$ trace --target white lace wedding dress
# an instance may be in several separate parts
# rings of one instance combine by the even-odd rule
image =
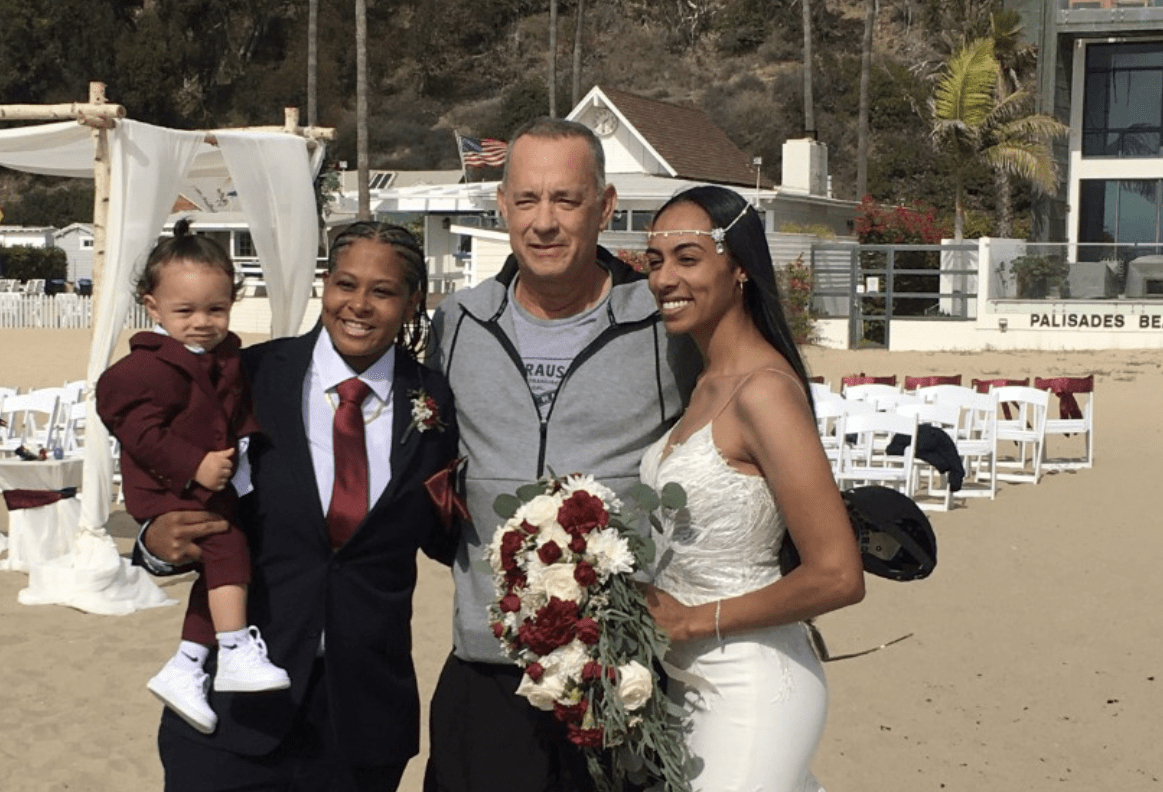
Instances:
[[[691,781],[694,792],[819,792],[821,788],[811,773],[810,762],[824,729],[827,695],[822,667],[812,650],[803,624],[798,623],[732,635],[673,644],[666,659],[670,664],[706,682],[671,682],[670,694],[688,713],[687,742],[692,755]],[[670,436],[669,432],[647,450],[640,468],[641,481],[659,490],[667,482],[678,482],[687,494],[687,507],[664,517],[664,532],[657,545],[655,585],[690,606],[737,596],[766,586],[780,576],[777,555],[786,526],[765,479],[732,469],[715,445],[709,423],[664,455]]]

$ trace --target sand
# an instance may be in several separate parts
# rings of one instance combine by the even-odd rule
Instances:
[[[930,580],[902,584],[869,577],[866,601],[818,621],[834,655],[870,648],[907,634],[911,637],[878,652],[826,665],[831,699],[827,730],[814,766],[829,791],[1014,790],[1159,790],[1163,776],[1163,753],[1156,744],[1163,701],[1163,603],[1154,569],[1163,555],[1163,539],[1147,503],[1163,469],[1163,358],[1153,351],[1075,352],[898,353],[807,349],[809,365],[836,385],[844,374],[1014,376],[1095,373],[1098,385],[1096,466],[1091,470],[1046,475],[1039,485],[1002,484],[996,501],[975,499],[962,509],[930,515],[939,538],[939,566]],[[26,575],[0,572],[0,789],[10,792],[160,790],[161,774],[154,741],[160,708],[143,685],[173,649],[183,611],[177,606],[118,617],[93,616],[59,606],[25,607],[15,601]],[[5,330],[0,335],[0,385],[52,386],[84,375],[88,338],[84,331]],[[423,561],[416,603],[414,655],[425,701],[449,647],[451,586],[445,569]],[[109,526],[124,551],[135,528],[124,513],[116,513]],[[424,754],[410,764],[402,790],[419,792]],[[191,579],[187,576],[160,582],[173,597],[185,598]]]

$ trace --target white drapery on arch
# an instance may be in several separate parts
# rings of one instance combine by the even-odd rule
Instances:
[[[173,130],[122,119],[108,133],[111,177],[104,272],[94,311],[93,330],[86,377],[89,383],[81,515],[74,552],[30,569],[29,587],[18,595],[24,604],[64,604],[98,614],[121,614],[172,602],[140,571],[125,563],[105,529],[112,496],[112,459],[107,431],[96,415],[91,387],[107,367],[133,301],[133,283],[187,178],[227,177],[233,182],[260,260],[271,303],[273,337],[295,334],[305,313],[314,275],[319,236],[312,180],[321,157],[309,158],[306,139],[292,134],[222,130],[214,132],[218,148],[206,143],[206,133]],[[71,121],[0,130],[0,166],[41,174],[87,178],[94,177],[94,145],[89,128]]]

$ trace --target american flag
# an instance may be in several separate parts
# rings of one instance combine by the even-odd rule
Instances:
[[[488,166],[497,167],[503,166],[507,153],[507,142],[487,138],[477,139],[465,137],[460,137],[460,151],[463,163],[467,167],[484,167]]]

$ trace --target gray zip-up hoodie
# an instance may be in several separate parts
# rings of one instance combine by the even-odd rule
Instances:
[[[668,338],[644,278],[600,247],[598,262],[611,273],[613,282],[605,309],[607,325],[569,365],[545,419],[540,416],[516,344],[511,312],[507,310],[508,288],[518,269],[513,255],[496,278],[445,298],[435,312],[429,364],[446,374],[456,398],[462,456],[467,457],[466,484],[471,523],[466,525],[453,571],[456,588],[454,623],[454,653],[463,660],[508,663],[488,624],[487,607],[495,597],[491,574],[481,555],[501,521],[492,508],[495,498],[548,474],[588,473],[623,497],[637,479],[642,452],[677,420],[693,387],[700,364],[698,352],[688,338]]]

